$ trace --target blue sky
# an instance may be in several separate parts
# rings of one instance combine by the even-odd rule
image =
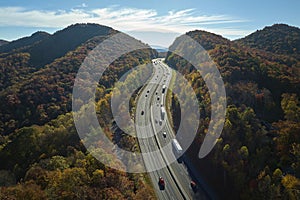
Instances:
[[[29,0],[25,1],[15,0],[0,0],[0,39],[13,40],[21,37],[30,35],[37,30],[42,30],[52,33],[69,25],[79,22],[92,22],[107,25],[118,30],[126,32],[143,41],[149,44],[156,45],[167,46],[171,44],[175,37],[188,31],[198,29],[210,31],[230,39],[235,39],[243,37],[256,30],[277,23],[286,23],[295,26],[300,27],[300,0],[281,1],[257,0],[248,1],[236,0],[147,0],[72,0],[53,0],[47,1]]]

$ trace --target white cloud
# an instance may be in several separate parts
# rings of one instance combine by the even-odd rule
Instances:
[[[30,10],[20,7],[0,7],[0,26],[2,30],[6,27],[29,27],[38,29],[43,28],[60,29],[72,24],[79,23],[96,23],[109,26],[113,28],[127,33],[149,44],[155,44],[165,46],[169,46],[174,40],[176,36],[195,29],[204,30],[225,36],[231,39],[235,39],[248,34],[253,30],[246,30],[240,27],[239,24],[247,21],[224,15],[201,15],[194,9],[187,9],[175,11],[173,10],[163,15],[152,9],[123,8],[119,6],[113,6],[106,8],[91,9],[85,4],[81,4],[70,10]]]
[[[89,6],[85,3],[81,3],[83,4],[76,5],[75,8],[87,8]]]
[[[44,10],[29,10],[19,7],[0,7],[0,26],[4,27],[7,26],[35,27],[62,28],[75,23],[85,23],[89,22],[93,23],[97,23],[109,26],[122,31],[132,31],[136,30],[140,31],[144,31],[148,30],[160,32],[174,32],[183,33],[191,30],[198,29],[210,30],[216,33],[224,35],[239,36],[244,35],[249,32],[249,31],[231,27],[227,28],[222,28],[222,24],[232,24],[242,22],[245,20],[236,19],[225,15],[212,15],[210,16],[197,14],[194,9],[188,9],[176,11],[170,11],[164,15],[159,15],[155,9],[147,9],[125,8],[116,7],[93,9],[87,9],[87,4],[83,4],[75,9],[67,10],[50,11]],[[219,28],[209,29],[210,25],[218,26]]]

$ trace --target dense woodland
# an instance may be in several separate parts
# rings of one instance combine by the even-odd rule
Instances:
[[[199,107],[201,115],[201,121],[196,140],[186,153],[187,159],[197,167],[205,182],[222,199],[300,199],[300,64],[299,53],[300,29],[280,24],[276,24],[236,41],[230,41],[218,35],[202,31],[194,31],[186,33],[206,49],[221,73],[225,85],[227,97],[227,110],[224,128],[220,137],[214,149],[205,159],[199,160],[198,153],[210,121],[210,97],[203,78],[199,72],[188,62],[174,53],[168,53],[166,61],[171,67],[181,72],[190,82],[200,102]],[[175,95],[172,102],[173,121],[175,127],[179,126],[180,118],[180,107]],[[181,46],[176,41],[172,44]]]
[[[119,32],[108,27],[92,24],[76,24],[57,32],[52,35],[41,32],[36,33],[31,36],[9,43],[0,47],[0,111],[0,161],[0,199],[154,199],[154,193],[146,175],[124,173],[108,168],[98,161],[86,150],[76,131],[71,110],[72,89],[76,74],[81,64],[89,52],[105,39]],[[115,133],[110,130],[113,122],[110,108],[111,88],[116,80],[126,72],[137,65],[150,62],[152,58],[156,56],[156,52],[149,48],[124,55],[119,59],[113,62],[104,74],[99,82],[96,95],[97,110],[100,124],[113,139]],[[126,149],[132,149],[132,146],[137,145],[135,140],[121,135],[118,143]],[[109,150],[95,149],[98,154],[110,159]]]
[[[257,31],[242,39],[235,41],[241,45],[263,50],[278,54],[282,54],[291,56],[299,58],[300,48],[300,37],[299,28],[286,25],[287,24],[274,24],[276,25],[266,27],[262,30],[257,30]]]

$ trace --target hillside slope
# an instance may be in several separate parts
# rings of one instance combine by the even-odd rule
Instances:
[[[33,124],[42,124],[50,120],[55,118],[60,114],[70,111],[71,100],[70,100],[74,78],[80,66],[87,54],[101,42],[108,37],[114,35],[117,31],[107,27],[93,24],[76,24],[56,33],[47,39],[42,41],[30,48],[28,53],[19,53],[11,54],[2,59],[0,66],[0,70],[3,72],[0,77],[0,83],[2,87],[0,90],[0,100],[7,103],[0,105],[1,113],[0,130],[2,130],[2,134],[7,134],[20,127]],[[134,52],[131,55],[126,55],[120,60],[115,61],[115,68],[118,68],[117,72],[120,74],[132,67],[139,64],[139,62],[144,62],[154,56],[154,51],[150,50]],[[51,60],[51,64],[36,68],[31,65],[31,58],[36,57],[35,50],[39,49],[37,54],[46,56],[49,55],[45,60]],[[103,84],[108,87],[115,81],[118,76],[113,72],[109,72],[107,79]],[[54,53],[63,43],[64,47],[59,53]],[[67,54],[54,60],[53,59],[63,53]],[[51,42],[52,50],[48,49]],[[64,44],[61,40],[65,40]]]
[[[276,25],[266,27],[251,34],[243,38],[236,41],[238,44],[267,51],[278,54],[282,54],[292,56],[299,56],[300,52],[300,30],[298,27],[294,27],[284,24],[274,24]]]
[[[120,199],[154,199],[154,193],[151,187],[146,183],[144,175],[127,174],[107,167],[92,156],[91,149],[87,150],[82,141],[88,138],[79,138],[71,110],[72,91],[75,77],[82,63],[88,54],[104,40],[119,32],[111,28],[94,24],[76,24],[56,33],[41,41],[25,47],[21,47],[16,51],[1,54],[1,65],[0,110],[0,199]],[[120,140],[114,142],[129,151],[138,150],[136,140],[124,134],[117,136],[111,131],[112,121],[111,107],[109,103],[111,98],[111,89],[116,81],[125,73],[132,68],[138,65],[150,62],[157,54],[154,50],[147,48],[128,53],[117,59],[107,68],[99,82],[97,89],[95,103],[99,122],[102,126],[106,134]],[[93,152],[107,160],[113,160],[115,166],[124,166],[111,152],[113,150],[103,148],[100,141],[92,140],[95,144]],[[44,60],[35,59],[40,55],[46,56]],[[99,63],[103,59],[99,58],[93,62]],[[125,44],[118,48],[126,48]],[[84,98],[77,101],[84,102]],[[39,66],[33,65],[36,61]],[[87,89],[86,93],[93,92]],[[86,124],[89,129],[94,129]]]
[[[300,164],[299,149],[300,139],[299,135],[300,127],[300,63],[298,59],[299,53],[297,49],[293,48],[297,43],[290,43],[285,40],[291,38],[295,41],[299,41],[300,36],[286,30],[289,26],[283,25],[275,25],[273,28],[266,28],[263,32],[268,38],[263,37],[253,43],[246,45],[249,38],[255,38],[257,33],[252,34],[244,40],[230,42],[220,36],[201,31],[194,31],[186,33],[206,49],[221,73],[225,86],[227,98],[227,111],[224,129],[213,150],[205,159],[199,160],[198,155],[199,149],[207,131],[210,120],[211,109],[210,102],[210,94],[202,77],[189,62],[173,53],[168,53],[166,61],[170,66],[184,74],[191,84],[199,100],[201,117],[200,124],[195,143],[191,146],[186,154],[190,162],[197,166],[205,181],[214,189],[220,197],[228,199],[272,199],[276,198],[287,199],[298,199],[300,180]],[[192,50],[197,47],[182,42],[179,37],[168,49],[177,49],[190,55],[201,57]],[[180,120],[179,104],[174,96],[172,106],[174,126],[178,128]],[[279,44],[283,47],[287,46],[283,51],[272,44]],[[286,34],[283,38],[278,37],[278,33]],[[201,64],[205,67],[211,67],[205,63]],[[276,28],[277,33],[274,36],[274,27]],[[297,32],[299,28],[291,28]]]

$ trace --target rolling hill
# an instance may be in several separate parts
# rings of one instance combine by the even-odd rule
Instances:
[[[1,116],[0,128],[3,134],[7,134],[20,127],[33,124],[42,124],[56,117],[60,114],[70,111],[70,95],[73,83],[76,73],[88,52],[106,38],[119,32],[108,27],[94,24],[77,24],[68,27],[51,35],[37,43],[35,42],[25,48],[13,53],[5,54],[0,55],[4,56],[0,65],[0,71],[2,71],[0,78],[0,100],[8,103],[0,105],[2,111]],[[130,66],[136,65],[141,61],[148,60],[155,55],[154,51],[148,50],[133,53],[137,58],[127,55],[128,62],[124,67],[121,63],[126,61],[117,59],[116,64],[119,68],[118,73],[128,70]],[[106,86],[109,87],[117,77],[115,73],[110,71],[106,82],[102,83]],[[47,56],[37,67],[34,63],[43,56]],[[48,109],[51,107],[56,109]],[[40,113],[41,111],[46,113]]]
[[[300,48],[300,28],[291,26],[284,24],[274,24],[274,25],[266,27],[253,33],[249,35],[244,38],[237,40],[236,42],[241,45],[259,49],[270,52],[278,54],[282,54],[290,56],[297,56],[299,60]]]
[[[1,111],[0,116],[0,199],[7,198],[13,199],[17,198],[48,199],[66,198],[71,199],[99,199],[108,198],[127,199],[154,198],[154,193],[143,176],[130,175],[107,168],[93,157],[82,144],[75,127],[71,107],[72,90],[77,71],[88,54],[92,50],[104,40],[120,32],[109,27],[93,24],[76,24],[68,27],[51,35],[39,32],[25,38],[4,45],[0,54],[0,107]],[[96,103],[100,113],[104,113],[105,116],[99,114],[99,123],[103,124],[105,131],[109,130],[112,123],[112,118],[109,104],[111,93],[110,87],[126,72],[137,65],[149,62],[158,54],[150,48],[134,51],[124,55],[112,63],[99,81],[96,97]],[[122,136],[120,140],[130,148],[137,144],[134,139]],[[109,160],[110,149],[94,149]]]
[[[191,146],[187,153],[187,157],[202,174],[204,181],[217,191],[220,197],[228,199],[265,199],[284,198],[291,199],[299,197],[300,173],[300,164],[299,149],[300,139],[299,135],[300,127],[300,80],[299,43],[300,37],[299,28],[276,24],[236,41],[231,41],[217,35],[203,31],[193,31],[186,33],[206,49],[211,58],[219,69],[225,85],[227,98],[227,111],[224,129],[213,150],[205,159],[199,160],[198,153],[209,124],[211,111],[210,100],[209,93],[203,78],[189,62],[174,53],[168,53],[166,61],[170,66],[184,74],[191,84],[200,102],[201,114],[200,125],[195,143]],[[194,52],[195,46],[184,42],[179,36],[168,49],[179,49],[186,56],[193,55],[200,58],[201,55]],[[173,96],[172,114],[175,128],[179,126],[180,117],[178,103]],[[211,67],[204,62],[202,67]]]

